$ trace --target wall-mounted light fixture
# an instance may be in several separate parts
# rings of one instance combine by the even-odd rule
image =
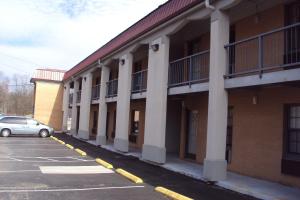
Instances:
[[[151,47],[152,50],[156,52],[157,51],[159,50],[159,44],[152,44]]]
[[[120,59],[120,64],[123,65],[125,64],[125,59]]]

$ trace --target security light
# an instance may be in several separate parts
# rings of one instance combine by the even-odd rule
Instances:
[[[121,65],[124,65],[125,63],[125,59],[121,59],[120,62]]]
[[[157,51],[159,50],[159,44],[153,44],[152,46],[151,44],[151,49],[156,52]]]

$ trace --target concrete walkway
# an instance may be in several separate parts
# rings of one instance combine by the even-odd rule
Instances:
[[[230,172],[227,173],[227,178],[225,181],[221,181],[216,184],[217,185],[224,188],[235,191],[240,193],[249,195],[260,199],[273,200],[300,200],[300,188],[289,187],[278,183],[267,181],[262,180],[245,176]],[[166,164],[162,165],[163,168],[192,177],[196,179],[203,180],[203,166],[195,163],[191,163],[186,161],[181,160],[173,156],[168,156]]]
[[[300,189],[292,187],[285,186],[278,183],[267,181],[262,180],[245,176],[230,172],[227,172],[227,179],[224,181],[217,182],[216,185],[230,190],[251,196],[261,199],[272,200],[299,200],[300,194]],[[160,166],[165,169],[185,175],[199,180],[203,180],[203,167],[202,165],[186,161],[180,159],[174,155],[168,154],[166,164]],[[127,153],[123,153],[118,151],[114,149],[113,144],[108,144],[101,147],[107,150],[127,156],[133,156],[141,159],[141,152],[135,149],[130,149],[131,151]]]

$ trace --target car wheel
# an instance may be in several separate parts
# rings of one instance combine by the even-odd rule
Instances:
[[[49,133],[47,130],[44,129],[40,131],[40,136],[43,138],[48,137]]]
[[[8,137],[11,133],[9,129],[4,129],[1,131],[1,135],[4,137]]]

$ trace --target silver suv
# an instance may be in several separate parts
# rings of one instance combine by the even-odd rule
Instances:
[[[11,135],[26,135],[30,134],[37,135],[41,137],[47,137],[49,136],[53,133],[54,129],[37,121],[33,119],[24,117],[14,116],[3,116],[1,117],[0,118],[0,132],[1,136],[6,137],[7,137]]]

